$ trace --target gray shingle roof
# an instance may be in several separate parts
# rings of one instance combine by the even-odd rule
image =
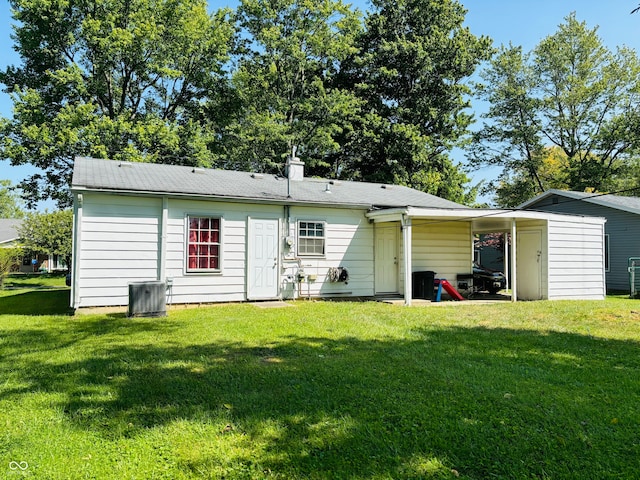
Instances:
[[[589,193],[582,192],[551,189],[520,205],[518,208],[529,208],[534,207],[536,203],[545,198],[556,195],[571,199],[578,200],[602,206],[616,209],[636,214],[640,214],[640,198],[614,195],[609,194]]]
[[[420,191],[403,186],[310,178],[288,182],[286,178],[268,174],[252,174],[248,172],[197,168],[171,165],[143,163],[128,163],[110,160],[77,157],[75,161],[72,183],[72,191],[90,190],[160,194],[186,195],[234,200],[252,200],[270,203],[298,203],[340,206],[355,206],[371,208],[402,207],[406,206],[449,209],[467,207]],[[286,196],[289,182],[290,197]]]
[[[22,220],[16,219],[0,219],[0,244],[7,243],[16,240],[19,236],[17,232],[17,227],[22,224]]]

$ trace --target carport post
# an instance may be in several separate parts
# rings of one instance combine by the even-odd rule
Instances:
[[[411,306],[412,292],[412,264],[411,260],[412,252],[411,246],[412,240],[412,227],[411,218],[404,214],[402,216],[401,224],[403,240],[403,255],[404,277],[404,306]]]
[[[510,253],[509,246],[509,232],[505,231],[503,233],[503,256],[504,260],[503,271],[505,275],[506,285],[507,289],[510,284],[510,277],[511,279],[510,270],[510,266],[511,262],[509,257]]]
[[[516,219],[514,218],[511,223],[511,288],[511,298],[512,302],[517,302],[517,283],[516,246],[517,242],[516,233]]]

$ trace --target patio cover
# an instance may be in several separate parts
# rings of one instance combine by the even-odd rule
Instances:
[[[429,220],[439,223],[450,221],[455,222],[466,222],[470,224],[472,234],[478,233],[509,232],[511,236],[511,249],[509,261],[511,268],[511,298],[513,302],[517,301],[517,280],[516,243],[518,227],[532,222],[547,221],[553,218],[560,220],[567,217],[566,215],[544,212],[502,209],[451,209],[404,207],[369,211],[366,215],[372,223],[385,222],[400,222],[402,233],[404,277],[404,304],[410,307],[412,296],[412,251],[411,247],[412,231],[412,221],[420,219],[422,224]]]

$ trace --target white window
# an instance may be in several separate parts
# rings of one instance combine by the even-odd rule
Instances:
[[[187,235],[187,272],[211,272],[220,270],[220,218],[204,217],[188,217],[187,226],[188,230]]]
[[[325,252],[325,223],[316,221],[298,221],[298,256],[324,256]]]

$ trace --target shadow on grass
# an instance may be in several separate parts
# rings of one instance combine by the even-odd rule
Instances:
[[[505,329],[465,328],[414,330],[408,339],[371,340],[289,337],[264,347],[248,347],[240,343],[116,345],[115,336],[131,337],[154,328],[170,336],[177,323],[113,318],[83,326],[70,325],[67,333],[92,344],[92,351],[76,361],[57,363],[23,360],[19,367],[34,391],[64,392],[67,398],[60,406],[68,420],[80,428],[101,432],[106,438],[135,437],[151,428],[182,420],[218,425],[213,435],[244,445],[249,453],[234,460],[255,472],[270,472],[286,478],[447,478],[458,473],[467,478],[575,478],[584,475],[593,478],[633,478],[639,473],[637,461],[640,450],[636,435],[640,418],[635,404],[640,395],[640,360],[638,343],[599,339],[567,333],[539,333]],[[194,472],[210,471],[226,461],[205,447],[184,462],[184,468]],[[54,350],[60,338],[44,338],[26,330],[8,340],[14,347],[35,342]],[[205,435],[198,439],[200,445],[212,440]]]
[[[66,288],[60,288],[56,289],[32,291],[28,291],[4,296],[0,296],[0,314],[21,315],[69,315],[73,312],[70,308],[70,289]]]
[[[5,287],[9,289],[22,289],[26,288],[33,289],[43,289],[60,288],[65,286],[65,273],[14,273],[5,277]]]

